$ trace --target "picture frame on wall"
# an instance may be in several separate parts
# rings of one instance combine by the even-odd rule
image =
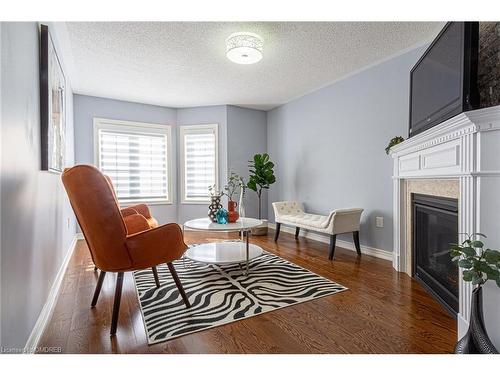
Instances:
[[[66,82],[63,70],[47,25],[40,25],[40,103],[41,125],[41,170],[57,173],[61,173],[65,166],[66,113]]]

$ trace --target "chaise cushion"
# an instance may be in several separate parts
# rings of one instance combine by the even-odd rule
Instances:
[[[303,226],[312,227],[320,229],[326,229],[330,222],[331,215],[327,216],[314,214],[305,213],[301,212],[296,214],[286,214],[280,216],[280,221],[287,223],[294,224],[297,226]]]

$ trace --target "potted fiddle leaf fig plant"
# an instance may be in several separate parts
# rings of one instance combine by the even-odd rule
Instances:
[[[488,248],[484,249],[484,243],[477,238],[482,237],[487,238],[483,233],[475,233],[470,235],[466,234],[466,240],[459,244],[452,244],[450,254],[454,262],[462,269],[462,278],[464,282],[470,282],[473,287],[468,331],[458,342],[455,348],[455,353],[463,354],[474,353],[496,354],[498,352],[490,340],[488,336],[484,325],[482,299],[483,301],[483,285],[490,280],[495,282],[498,287],[500,287],[500,252]]]
[[[269,189],[270,185],[276,182],[276,178],[274,174],[274,163],[270,161],[270,156],[266,153],[254,155],[253,160],[249,161],[249,173],[250,171],[249,179],[246,186],[251,190],[255,191],[258,197],[258,216],[259,220],[262,220],[261,207],[262,193],[264,189]],[[267,235],[267,220],[263,220],[263,224],[252,231],[252,234],[259,235]]]

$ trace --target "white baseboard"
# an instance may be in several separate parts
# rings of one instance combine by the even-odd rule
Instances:
[[[32,331],[27,341],[23,352],[29,354],[35,353],[40,339],[53,313],[61,285],[69,262],[72,256],[78,240],[78,232],[73,238],[62,264],[57,274],[49,292],[49,294]]]
[[[367,246],[361,245],[361,250],[362,254],[364,254],[391,261],[393,260],[393,253],[389,251],[375,248]],[[301,229],[299,236],[325,243],[329,244],[329,236],[313,232],[307,230]],[[353,251],[356,251],[355,247],[353,242],[346,241],[337,239],[336,246]],[[292,234],[295,234],[295,228],[290,227],[282,225],[281,227],[281,231]],[[276,226],[274,223],[269,223],[268,226],[271,229],[275,230]]]

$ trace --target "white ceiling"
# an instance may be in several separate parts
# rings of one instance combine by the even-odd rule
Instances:
[[[417,45],[428,42],[437,35],[444,23],[419,22],[319,22],[315,23],[279,22],[275,23],[185,22],[134,22],[112,23],[69,22],[65,24],[66,40],[70,47],[70,78],[75,92],[83,94],[172,107],[185,107],[206,105],[231,104],[266,110],[275,107]],[[264,57],[259,63],[252,65],[240,65],[230,62],[225,56],[225,40],[232,32],[249,31],[259,34],[264,40]]]

